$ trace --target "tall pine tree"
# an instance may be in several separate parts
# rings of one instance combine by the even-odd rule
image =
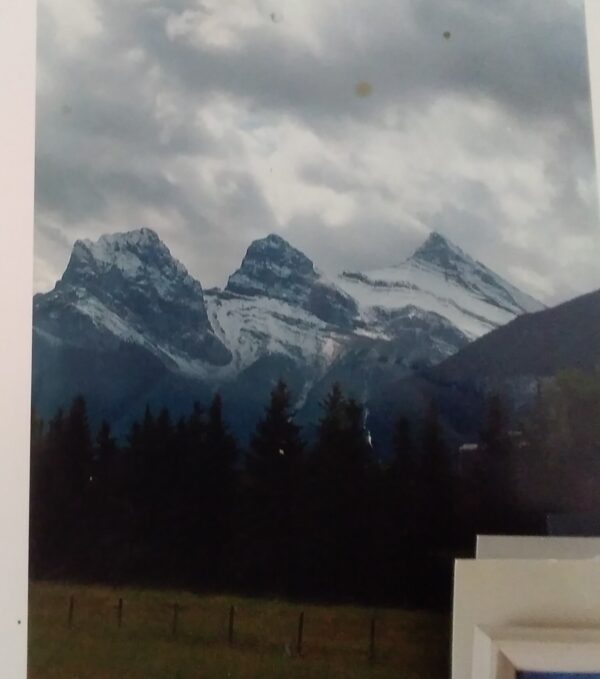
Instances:
[[[204,445],[200,452],[201,462],[199,491],[203,498],[205,522],[203,530],[204,535],[206,575],[211,582],[221,585],[230,566],[229,557],[231,546],[236,486],[236,465],[238,457],[238,445],[225,420],[222,397],[217,393],[213,398],[207,413]]]
[[[249,519],[247,523],[253,556],[253,575],[265,589],[273,591],[289,591],[295,588],[301,538],[301,517],[300,494],[302,481],[303,447],[299,427],[294,423],[291,411],[291,396],[286,384],[280,380],[272,391],[264,416],[258,423],[251,443],[246,465],[248,483]]]
[[[339,384],[334,384],[322,403],[323,414],[319,423],[316,442],[310,459],[310,484],[308,490],[308,524],[310,528],[311,561],[319,563],[319,570],[313,574],[313,587],[325,596],[340,597],[362,592],[369,586],[366,576],[373,527],[372,496],[372,452],[365,427],[364,408],[356,401],[345,397]]]
[[[509,530],[512,523],[511,519],[513,510],[511,481],[510,476],[512,449],[511,440],[509,436],[509,416],[504,402],[499,394],[493,394],[486,399],[484,421],[480,436],[481,451],[480,474],[481,488],[483,495],[478,532],[499,533]]]

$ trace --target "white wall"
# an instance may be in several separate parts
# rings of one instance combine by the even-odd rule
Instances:
[[[0,193],[2,200],[0,263],[0,308],[2,312],[0,332],[0,359],[2,366],[0,385],[0,412],[3,416],[0,431],[0,676],[12,679],[20,679],[26,677],[27,629],[27,575],[29,460],[29,419],[31,392],[31,328],[33,240],[33,187],[35,88],[35,0],[0,0],[0,90],[2,104],[0,110]]]

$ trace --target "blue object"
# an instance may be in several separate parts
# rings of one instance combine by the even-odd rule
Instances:
[[[541,672],[517,672],[517,679],[600,679],[600,672],[594,673],[563,673]]]

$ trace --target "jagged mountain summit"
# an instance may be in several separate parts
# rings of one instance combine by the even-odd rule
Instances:
[[[77,392],[85,392],[97,414],[118,407],[125,423],[147,402],[186,409],[194,399],[220,388],[230,404],[234,425],[250,428],[263,406],[274,380],[284,376],[298,399],[295,407],[310,415],[334,379],[366,402],[387,383],[423,366],[437,364],[486,332],[542,305],[515,288],[440,235],[433,233],[408,260],[383,270],[324,275],[307,256],[276,234],[254,241],[224,289],[205,290],[171,254],[155,232],[145,229],[103,236],[97,241],[76,241],[66,271],[51,292],[34,297],[34,404],[47,416]]]
[[[471,257],[457,246],[453,244],[437,232],[433,232],[427,239],[415,252],[410,259],[412,263],[434,271],[443,272],[445,280],[471,291],[492,304],[518,315],[522,313],[529,313],[541,310],[544,306],[532,297],[520,291],[514,286]]]
[[[358,311],[356,302],[348,295],[343,292],[317,270],[309,258],[278,235],[272,234],[263,239],[257,240],[250,245],[239,269],[229,278],[226,288],[227,292],[253,297],[260,296],[281,300],[304,309],[326,323],[347,328],[351,328]]]
[[[225,365],[231,361],[230,353],[214,333],[208,319],[201,284],[189,275],[185,267],[171,256],[170,251],[152,230],[144,228],[139,230],[102,236],[97,242],[78,240],[75,244],[66,270],[52,292],[45,295],[37,295],[34,301],[34,333],[55,341],[61,340],[75,346],[85,346],[90,341],[97,347],[113,348],[121,342],[139,345],[175,369],[188,369],[190,364]]]
[[[365,324],[378,333],[393,336],[395,321],[404,315],[407,307],[416,308],[425,313],[437,314],[463,333],[467,339],[472,340],[508,322],[518,315],[541,310],[542,304],[519,290],[483,265],[475,260],[438,233],[433,232],[411,257],[397,266],[366,272],[344,272],[337,279],[337,284],[357,301]]]

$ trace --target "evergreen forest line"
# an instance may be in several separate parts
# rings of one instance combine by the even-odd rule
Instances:
[[[453,558],[472,553],[476,533],[543,533],[548,512],[595,511],[600,467],[600,381],[597,374],[567,372],[540,389],[534,407],[517,419],[506,400],[495,394],[486,399],[478,444],[467,456],[449,446],[434,403],[417,423],[398,415],[392,454],[385,463],[376,458],[365,423],[364,407],[335,385],[324,400],[314,443],[307,446],[291,409],[292,397],[284,381],[277,384],[247,450],[242,450],[227,426],[224,404],[217,393],[206,410],[196,403],[188,416],[174,422],[166,408],[155,414],[149,409],[132,427],[124,445],[117,442],[107,421],[93,434],[89,424],[85,399],[80,396],[46,423],[32,413],[30,566],[32,578],[191,588],[198,591],[216,590],[337,602],[350,601],[417,607],[441,607],[450,602]]]

